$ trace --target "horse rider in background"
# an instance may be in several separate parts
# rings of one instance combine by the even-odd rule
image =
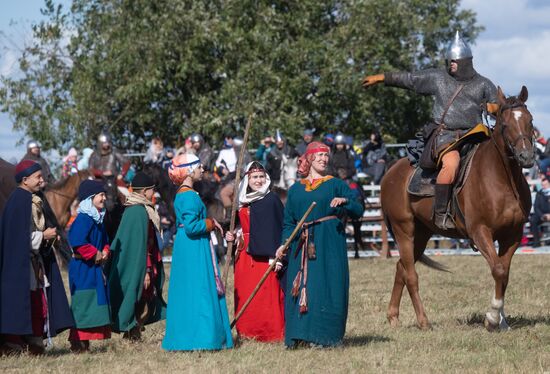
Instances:
[[[44,182],[42,189],[44,189],[47,185],[55,182],[55,178],[51,172],[48,162],[41,156],[41,147],[39,143],[35,140],[29,140],[27,144],[27,152],[20,161],[29,160],[33,161],[37,163],[41,166],[42,174]]]
[[[190,136],[190,140],[192,145],[192,149],[195,153],[195,154],[199,159],[205,170],[211,171],[213,162],[215,157],[214,152],[210,145],[206,143],[204,138],[200,133],[195,133]]]
[[[420,166],[424,168],[439,169],[435,187],[434,224],[441,229],[453,229],[455,224],[447,216],[447,207],[459,166],[460,158],[459,152],[466,138],[470,141],[489,137],[489,131],[482,123],[483,104],[486,104],[488,112],[495,112],[498,108],[497,104],[487,104],[496,102],[496,87],[492,82],[475,71],[472,63],[473,57],[470,48],[457,31],[455,37],[448,46],[445,57],[446,68],[433,68],[412,72],[398,72],[370,75],[363,80],[364,88],[383,82],[388,86],[408,89],[422,95],[429,95],[433,97],[432,122],[425,127],[423,135],[426,145],[420,161]]]
[[[124,184],[123,177],[127,174],[131,162],[112,146],[112,141],[110,135],[103,133],[99,135],[96,149],[90,157],[89,164],[89,169],[96,178],[115,177],[117,181],[117,185]]]

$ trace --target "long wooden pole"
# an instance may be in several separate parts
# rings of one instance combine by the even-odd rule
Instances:
[[[311,204],[302,217],[291,234],[287,239],[284,245],[281,256],[275,258],[275,259],[268,268],[253,291],[231,323],[231,328],[233,328],[238,320],[242,315],[265,281],[276,265],[276,262],[282,259],[282,258],[286,253],[290,244],[294,238],[301,229],[304,223],[308,216],[316,205],[316,202],[312,202]]]
[[[234,188],[233,199],[231,211],[230,226],[229,231],[233,234],[235,227],[235,223],[237,211],[238,197],[238,193],[241,176],[241,171],[245,152],[247,152],[247,144],[249,135],[249,131],[251,126],[252,120],[252,115],[250,115],[248,119],[239,156],[238,161],[236,168],[236,174]],[[233,256],[233,242],[229,242],[227,251],[226,262],[224,268],[223,280],[224,286],[227,290],[227,283],[228,275]]]

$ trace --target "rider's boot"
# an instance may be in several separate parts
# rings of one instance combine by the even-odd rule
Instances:
[[[436,184],[435,187],[434,217],[434,222],[437,227],[444,230],[452,229],[456,228],[455,227],[454,223],[447,213],[447,208],[449,199],[452,193],[452,184]]]

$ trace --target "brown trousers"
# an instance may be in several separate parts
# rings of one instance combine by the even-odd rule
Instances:
[[[436,181],[437,184],[452,184],[454,182],[459,168],[460,158],[459,152],[457,150],[453,150],[446,153],[442,158],[441,162],[442,166],[438,174]]]

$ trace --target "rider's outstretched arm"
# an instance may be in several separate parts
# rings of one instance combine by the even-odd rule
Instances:
[[[384,74],[377,74],[375,75],[371,75],[367,76],[363,79],[362,86],[366,88],[376,84],[384,82],[385,76]]]

